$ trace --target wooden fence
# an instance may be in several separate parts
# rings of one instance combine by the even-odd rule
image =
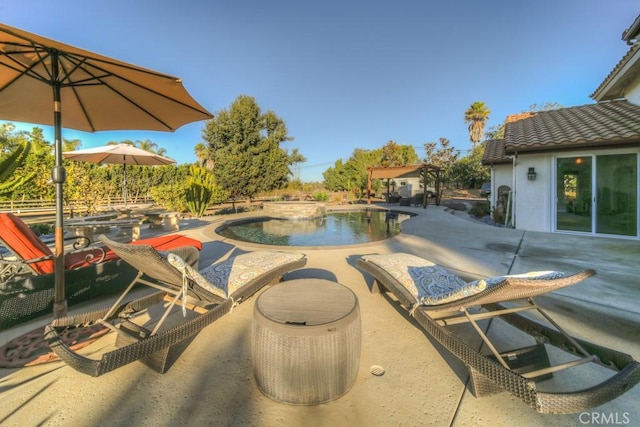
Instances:
[[[12,200],[0,201],[0,212],[9,212],[20,215],[36,215],[55,214],[55,200]],[[64,204],[64,213],[88,211],[89,204],[82,200],[73,200]],[[121,207],[125,204],[122,198],[114,198],[106,201],[106,202],[92,207],[101,210],[108,210],[117,207]],[[146,204],[153,203],[153,200],[149,198],[141,199],[139,198],[134,201],[128,201],[128,205],[134,206],[137,204]]]
[[[55,200],[0,200],[0,212],[11,212],[21,217],[26,223],[51,222],[55,219]],[[222,209],[234,206],[239,207],[260,205],[266,201],[282,200],[283,198],[275,196],[269,197],[260,197],[250,200],[236,199],[210,205],[206,214],[210,215]],[[89,210],[89,204],[82,200],[74,200],[64,203],[64,210],[65,216],[72,216],[81,215]],[[112,198],[103,203],[91,206],[92,211],[108,211],[116,209],[121,209],[125,206],[122,198]],[[146,207],[155,203],[151,198],[141,198],[139,197],[133,200],[129,199],[127,204],[127,208]],[[284,197],[284,200],[302,200],[302,198],[296,198]]]

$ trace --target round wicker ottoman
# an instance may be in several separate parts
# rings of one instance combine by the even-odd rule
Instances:
[[[361,324],[357,298],[351,290],[337,283],[319,279],[299,279],[280,283],[262,293],[256,300],[252,330],[252,365],[258,387],[267,396],[277,401],[291,404],[310,405],[331,401],[345,394],[355,382],[359,366],[361,342]]]

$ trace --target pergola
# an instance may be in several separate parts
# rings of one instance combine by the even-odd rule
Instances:
[[[390,180],[397,178],[421,178],[424,186],[423,197],[423,208],[427,207],[426,177],[430,175],[435,179],[436,201],[436,205],[440,205],[441,189],[440,191],[441,177],[441,169],[437,166],[425,164],[419,164],[415,165],[382,167],[367,167],[368,179],[367,185],[368,191],[368,196],[367,203],[371,204],[371,185],[373,179],[386,179],[387,195],[389,192]]]

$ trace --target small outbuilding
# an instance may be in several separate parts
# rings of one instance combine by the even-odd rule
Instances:
[[[441,169],[437,166],[425,164],[419,164],[415,165],[398,166],[380,167],[367,167],[368,183],[368,196],[367,203],[371,204],[372,184],[372,179],[379,179],[386,180],[386,193],[387,201],[396,201],[392,198],[397,198],[399,202],[402,199],[401,193],[406,198],[411,198],[417,194],[422,194],[422,199],[421,203],[424,209],[428,204],[428,195],[432,192],[435,197],[435,203],[439,206],[441,197]],[[404,191],[395,192],[395,185],[391,186],[397,180],[404,180],[405,184],[399,185],[404,187]],[[426,184],[429,180],[429,176],[434,183],[434,188],[430,191]]]

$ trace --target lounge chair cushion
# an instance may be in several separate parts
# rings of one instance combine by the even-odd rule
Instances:
[[[437,305],[451,302],[477,294],[506,280],[513,277],[536,280],[555,279],[565,276],[563,273],[554,271],[532,272],[509,276],[498,276],[466,282],[462,279],[447,269],[422,258],[409,254],[399,253],[388,255],[373,255],[363,256],[363,259],[376,265],[383,269],[405,287],[410,294],[415,298],[417,303],[424,305]]]
[[[51,257],[42,261],[31,263],[30,266],[37,274],[49,274],[54,272],[54,268],[53,253],[49,247],[41,241],[39,237],[18,217],[11,213],[2,213],[0,216],[0,222],[3,232],[3,239],[7,247],[21,258],[25,260],[30,260],[45,257]]]
[[[303,258],[305,254],[297,253],[290,253],[271,251],[257,251],[240,255],[212,265],[198,272],[187,264],[178,256],[172,253],[168,254],[167,258],[168,262],[197,284],[210,292],[223,298],[227,298],[240,288],[248,283],[253,279],[261,275],[286,264]]]

